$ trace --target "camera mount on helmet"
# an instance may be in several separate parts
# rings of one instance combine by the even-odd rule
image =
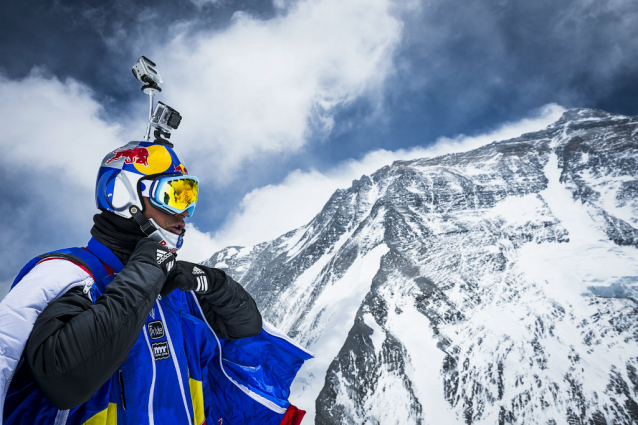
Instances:
[[[159,73],[156,68],[156,64],[144,56],[141,56],[133,67],[132,72],[136,79],[145,84],[141,89],[145,93],[151,96],[153,96],[161,91],[160,85],[164,83]]]
[[[134,77],[145,85],[140,89],[149,96],[149,118],[145,135],[145,140],[150,142],[151,127],[155,127],[154,135],[156,143],[173,147],[173,144],[166,139],[170,139],[171,131],[177,129],[182,119],[181,114],[169,106],[161,102],[158,103],[154,110],[153,100],[154,96],[161,92],[160,85],[164,83],[157,68],[157,65],[145,56],[141,56],[133,67],[132,70]]]
[[[150,123],[151,126],[155,127],[154,135],[156,143],[167,144],[173,145],[167,140],[171,135],[171,131],[177,129],[180,123],[182,118],[180,113],[174,109],[160,101],[159,101],[151,118]]]

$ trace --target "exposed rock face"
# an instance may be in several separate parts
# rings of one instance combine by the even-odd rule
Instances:
[[[318,355],[303,367],[293,387],[292,403],[309,410],[309,423],[328,424],[638,424],[638,118],[618,116],[595,110],[572,110],[547,129],[464,153],[395,163],[353,182],[349,189],[336,191],[320,213],[307,225],[271,241],[248,248],[230,247],[215,254],[206,264],[223,268],[241,281],[257,299],[265,318]]]

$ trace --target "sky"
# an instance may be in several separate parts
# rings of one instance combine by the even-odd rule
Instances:
[[[352,181],[398,159],[416,158],[469,149],[544,128],[570,108],[595,108],[627,115],[638,115],[638,2],[623,0],[426,0],[248,0],[54,1],[0,3],[0,175],[4,242],[0,247],[0,298],[23,264],[36,255],[60,248],[86,245],[95,212],[94,185],[99,162],[106,154],[132,140],[142,140],[146,126],[147,100],[130,69],[142,54],[156,62],[165,82],[158,98],[178,110],[184,118],[171,139],[189,173],[201,178],[201,194],[195,215],[188,220],[186,240],[179,258],[200,262],[225,246],[254,244],[275,238],[310,221],[337,188],[348,188]]]

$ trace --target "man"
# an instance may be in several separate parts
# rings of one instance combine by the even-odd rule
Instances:
[[[133,142],[105,156],[96,183],[96,203],[102,212],[94,217],[93,237],[86,248],[71,248],[36,257],[22,270],[0,308],[0,372],[0,383],[3,390],[1,424],[185,424],[224,423],[297,424],[304,415],[287,401],[289,387],[303,361],[311,357],[309,353],[264,322],[252,297],[223,271],[177,260],[174,254],[181,246],[185,227],[184,218],[192,215],[198,199],[198,178],[190,176],[169,143]]]

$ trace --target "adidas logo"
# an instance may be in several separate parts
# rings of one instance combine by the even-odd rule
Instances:
[[[157,263],[161,265],[164,261],[172,255],[170,252],[168,252],[161,250],[158,249],[157,252]]]
[[[197,287],[196,292],[206,292],[208,289],[208,281],[206,277],[207,276],[202,275],[197,277],[198,286]]]
[[[197,277],[198,285],[196,291],[197,292],[206,292],[208,289],[208,281],[204,271],[199,268],[195,266],[194,265],[192,272],[193,275],[198,275]]]

